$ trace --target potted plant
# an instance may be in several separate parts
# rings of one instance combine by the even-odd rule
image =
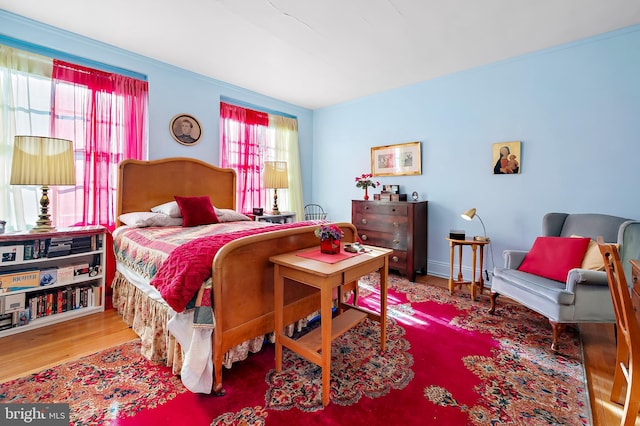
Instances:
[[[365,190],[364,201],[369,199],[368,191],[368,187],[374,188],[380,185],[380,182],[374,182],[372,179],[373,175],[364,173],[360,176],[355,178],[357,188],[361,188]]]
[[[319,238],[321,243],[320,248],[322,253],[335,254],[340,252],[340,242],[344,234],[342,230],[335,224],[331,223],[327,223],[320,226],[313,232]]]

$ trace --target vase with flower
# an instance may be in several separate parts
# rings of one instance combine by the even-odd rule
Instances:
[[[331,223],[332,224],[324,224],[318,227],[313,233],[319,238],[321,243],[320,246],[321,253],[332,254],[336,254],[340,252],[340,244],[341,240],[344,235],[343,231],[336,225]]]
[[[365,191],[364,200],[369,200],[368,189],[370,187],[374,188],[379,186],[381,182],[374,182],[372,179],[373,175],[364,173],[360,176],[355,178],[357,188],[363,188]]]

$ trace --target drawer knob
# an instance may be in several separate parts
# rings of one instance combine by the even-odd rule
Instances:
[[[364,234],[361,236],[362,240],[365,240],[365,242],[368,238],[366,234]]]
[[[397,243],[398,245],[400,241],[398,240],[393,240],[393,243],[397,245]]]
[[[397,263],[399,260],[400,259],[396,256],[392,256],[391,261],[392,259],[392,261]]]
[[[399,223],[395,222],[393,224],[394,227],[398,228],[399,227]]]
[[[364,224],[367,224],[368,222],[366,218],[364,218],[360,221]]]
[[[635,275],[634,274],[632,279],[633,283],[636,283],[638,279],[639,278]]]

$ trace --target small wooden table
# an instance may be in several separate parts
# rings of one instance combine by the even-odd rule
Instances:
[[[279,214],[264,214],[260,216],[255,216],[254,220],[279,224],[292,223],[296,221],[296,212],[283,212]]]
[[[282,372],[282,347],[285,346],[310,361],[320,366],[322,370],[322,402],[324,407],[330,402],[330,381],[331,341],[368,317],[379,322],[381,329],[381,351],[386,349],[386,319],[388,264],[388,257],[394,250],[384,248],[365,246],[370,252],[360,254],[332,264],[299,256],[296,253],[308,251],[310,248],[271,257],[270,261],[274,263],[274,303],[275,325],[275,350],[276,372]],[[321,302],[321,323],[320,327],[295,340],[283,334],[283,326],[284,282],[285,278],[320,289]],[[342,303],[342,285],[356,282],[362,276],[380,270],[380,314],[355,305]],[[337,286],[338,292],[339,310],[341,314],[332,319],[332,292]],[[320,250],[319,245],[316,250]]]
[[[471,299],[475,301],[476,291],[476,286],[479,286],[480,294],[484,291],[484,281],[482,275],[484,246],[490,243],[488,240],[483,241],[472,239],[463,239],[465,240],[447,238],[450,246],[450,275],[448,283],[450,294],[453,294],[454,286],[466,284],[470,286]],[[472,250],[472,277],[471,281],[464,281],[462,271],[462,256],[463,246],[470,246]],[[459,267],[457,280],[454,280],[454,261],[455,247],[458,247],[458,257]],[[479,272],[479,279],[476,281],[476,251],[480,247]]]

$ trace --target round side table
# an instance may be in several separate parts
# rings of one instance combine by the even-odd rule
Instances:
[[[489,244],[490,240],[476,240],[472,238],[462,239],[456,239],[446,238],[450,246],[450,275],[448,283],[449,293],[453,294],[454,287],[457,285],[461,287],[464,284],[470,286],[471,299],[475,301],[476,291],[476,286],[478,286],[481,294],[484,289],[484,281],[482,276],[484,253],[484,246]],[[464,280],[462,272],[462,255],[464,246],[471,246],[472,254],[472,277],[470,281]],[[458,246],[458,260],[459,266],[457,279],[454,279],[454,260],[456,248]],[[477,279],[476,272],[476,253],[479,247],[479,279]]]

